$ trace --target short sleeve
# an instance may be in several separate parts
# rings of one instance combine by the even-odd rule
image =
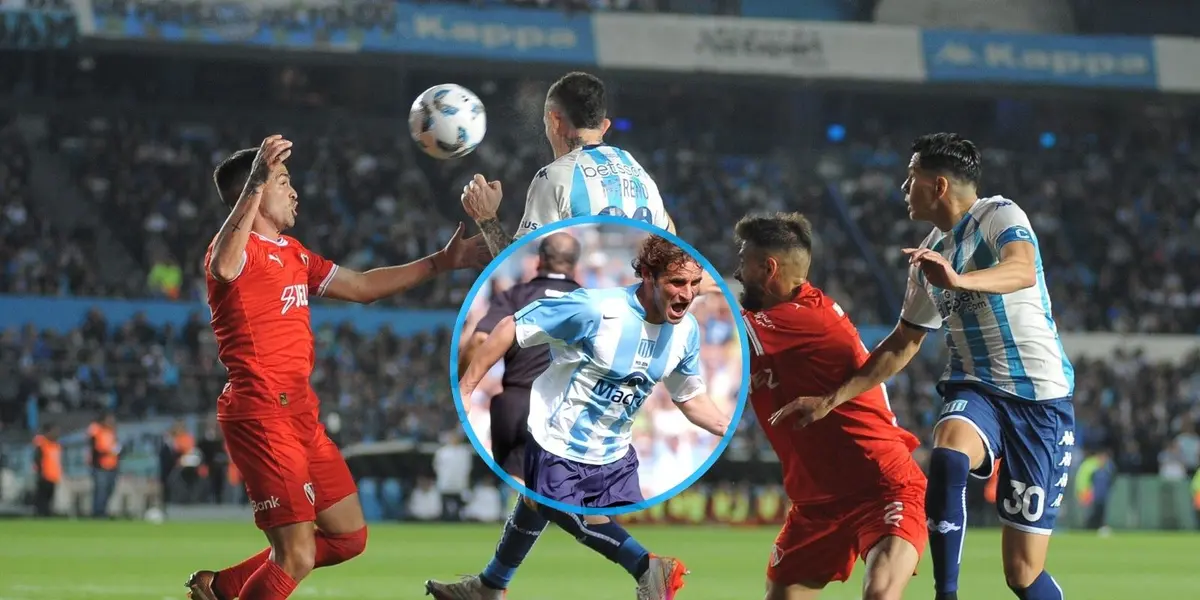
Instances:
[[[548,165],[537,172],[528,189],[525,212],[514,238],[519,238],[548,224],[567,218],[571,215],[565,215],[562,206],[563,186],[554,180],[560,178]]]
[[[560,298],[544,298],[531,303],[515,313],[517,343],[524,348],[545,344],[555,343],[568,346],[575,345],[595,334],[599,327],[602,316],[598,308],[591,301],[585,290],[578,290]]]
[[[512,305],[511,290],[507,290],[494,296],[489,304],[488,311],[484,316],[477,324],[475,330],[481,333],[491,333],[500,321],[509,316],[513,315],[514,309]]]
[[[238,271],[230,281],[231,283],[241,277],[243,273],[252,271],[254,266],[259,263],[259,253],[254,250],[254,245],[249,243],[246,248],[242,252],[241,264]],[[210,246],[204,258],[203,271],[207,277],[211,278],[210,272],[210,268],[212,257],[212,246]]]
[[[692,325],[682,358],[674,370],[664,378],[663,383],[674,402],[679,403],[686,402],[707,391],[706,385],[701,376],[700,365],[700,336],[698,324],[692,321]]]
[[[316,253],[305,249],[301,255],[307,269],[307,281],[310,295],[323,296],[325,292],[337,273],[338,265]]]
[[[942,325],[942,318],[933,300],[921,279],[922,275],[916,266],[910,267],[907,287],[900,315],[900,320],[910,326],[929,332],[939,330]]]
[[[981,228],[985,241],[998,258],[1002,248],[1010,242],[1023,242],[1034,243],[1035,241],[1030,222],[1025,212],[1015,203],[1009,200],[1001,200],[996,203],[997,207],[985,218]]]

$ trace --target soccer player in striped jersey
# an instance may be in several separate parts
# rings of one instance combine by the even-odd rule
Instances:
[[[1074,445],[1073,368],[1065,354],[1052,315],[1037,238],[1024,211],[1012,201],[999,196],[979,199],[976,189],[981,175],[981,156],[973,143],[955,134],[938,133],[916,139],[904,189],[911,218],[932,223],[936,227],[918,248],[904,250],[910,260],[908,287],[897,327],[874,351],[869,360],[830,397],[797,399],[788,407],[805,421],[822,418],[833,408],[897,374],[917,352],[926,334],[943,329],[950,362],[937,387],[944,401],[935,432],[935,447],[931,454],[926,508],[937,600],[956,600],[960,560],[966,525],[965,496],[968,474],[988,480],[997,459],[1001,458],[997,509],[1003,523],[1002,556],[1006,583],[1021,600],[1061,600],[1064,592],[1044,569],[1051,533],[1066,492]]]
[[[664,207],[659,190],[653,179],[628,152],[604,143],[604,137],[611,124],[608,118],[605,85],[595,75],[572,71],[550,86],[545,103],[544,120],[546,136],[554,152],[555,160],[537,172],[528,188],[525,213],[515,236],[510,238],[496,217],[503,190],[498,181],[489,182],[479,174],[464,189],[462,201],[467,213],[478,223],[492,252],[497,255],[514,240],[549,223],[572,218],[599,215],[621,216],[643,221],[674,233],[674,226]]]
[[[577,290],[563,297],[539,299],[501,321],[478,349],[460,384],[461,396],[467,399],[487,372],[515,344],[523,348],[549,344],[553,362],[532,386],[524,476],[527,488],[548,499],[579,508],[605,508],[634,505],[644,502],[638,479],[638,457],[632,445],[632,420],[659,381],[689,421],[714,435],[724,436],[730,420],[711,402],[700,374],[700,328],[688,311],[700,285],[702,270],[695,258],[660,236],[646,238],[633,265],[642,282],[628,288]],[[553,522],[573,537],[625,569],[637,582],[637,600],[671,600],[682,586],[685,567],[677,559],[653,556],[616,523],[604,516],[582,516],[542,505],[526,497],[513,509],[493,559],[481,574],[454,583],[426,582],[426,591],[438,600],[500,600],[521,563],[549,522]]]

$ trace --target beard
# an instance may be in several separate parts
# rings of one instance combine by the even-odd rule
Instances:
[[[742,290],[739,296],[739,300],[745,310],[756,311],[761,310],[765,303],[765,290],[761,287],[744,282],[742,282]]]

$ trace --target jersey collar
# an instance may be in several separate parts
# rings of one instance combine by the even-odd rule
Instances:
[[[641,318],[645,321],[646,315],[645,309],[640,302],[637,296],[637,292],[641,284],[634,284],[626,288],[628,303],[631,309]]]

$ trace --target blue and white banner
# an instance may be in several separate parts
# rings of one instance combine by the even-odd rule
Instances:
[[[932,30],[921,32],[926,72],[930,81],[978,82],[1044,84],[1065,86],[1155,89],[1158,83],[1154,45],[1151,38],[1030,35]]]
[[[363,43],[363,49],[503,60],[596,64],[591,17],[586,14],[567,15],[559,11],[512,8],[474,8],[463,6],[398,3],[396,7],[396,29],[393,36],[380,45],[369,42]]]

